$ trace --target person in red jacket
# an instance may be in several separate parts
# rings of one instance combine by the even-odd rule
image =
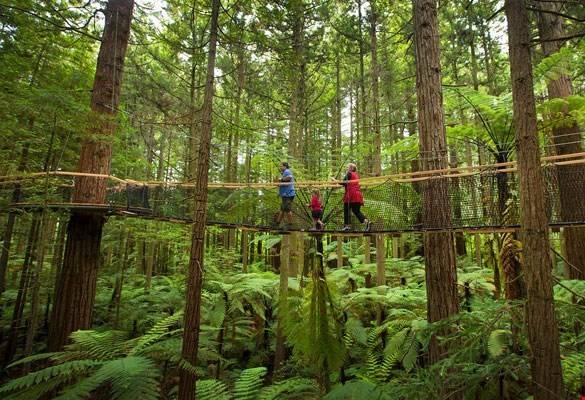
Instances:
[[[350,231],[350,213],[353,212],[360,222],[365,225],[365,231],[370,231],[370,222],[361,211],[361,206],[365,203],[360,189],[359,178],[356,165],[351,162],[348,166],[348,171],[344,178],[342,185],[345,187],[345,193],[343,198],[344,206],[344,226],[343,231]]]
[[[310,204],[308,205],[311,209],[311,213],[313,220],[315,224],[315,229],[320,230],[324,229],[324,224],[321,219],[323,215],[323,207],[321,201],[320,192],[317,188],[312,191],[312,196]]]

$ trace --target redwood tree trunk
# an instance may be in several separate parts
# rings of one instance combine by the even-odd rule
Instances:
[[[423,170],[442,169],[447,167],[447,153],[442,96],[438,21],[436,0],[413,0],[414,17],[418,121]],[[427,315],[429,323],[438,321],[457,313],[459,308],[457,290],[456,265],[452,233],[448,232],[431,232],[424,233],[424,248],[426,268]],[[423,225],[427,228],[447,229],[451,224],[451,211],[448,180],[444,179],[432,179],[423,185]],[[430,363],[435,363],[444,356],[444,350],[439,345],[436,338],[432,338],[429,350]]]
[[[49,333],[49,351],[60,351],[67,342],[69,335],[76,330],[91,328],[102,229],[105,219],[102,213],[73,212],[69,219],[63,264],[58,277],[55,292],[55,302],[51,317]],[[96,174],[109,174],[112,148],[108,137],[112,135],[116,128],[115,117],[118,109],[124,60],[130,34],[130,27],[134,5],[134,0],[108,0],[105,12],[105,24],[98,59],[91,100],[91,109],[95,120],[87,138],[82,145],[78,168],[80,172]],[[106,199],[106,180],[92,177],[81,177],[76,180],[72,202],[81,203],[104,204]]]
[[[578,178],[578,174],[582,174],[585,169],[580,165],[567,165],[565,166],[557,166],[561,206],[561,219],[566,222],[582,221],[584,217],[583,208],[580,203],[581,196],[585,191],[585,181]],[[537,6],[545,11],[538,15],[538,29],[544,55],[548,56],[558,52],[563,45],[563,41],[554,41],[553,39],[566,36],[562,18],[554,12],[561,12],[563,3],[545,2],[538,2]],[[585,279],[585,227],[566,227],[563,231],[563,238],[565,243],[567,260],[573,267],[569,268],[569,279]],[[569,119],[571,122],[553,128],[552,132],[557,154],[561,155],[582,152],[581,135],[578,125],[566,115],[567,110],[562,110],[562,117]],[[574,94],[570,76],[562,74],[556,79],[548,81],[547,86],[549,98],[566,98]]]
[[[380,126],[379,93],[379,73],[377,59],[377,12],[374,0],[370,0],[370,22],[371,66],[372,88],[372,114],[373,136],[373,142],[372,173],[377,176],[380,176],[382,172],[381,152],[382,142]]]
[[[208,175],[212,129],[212,119],[214,88],[214,75],[218,30],[219,0],[213,0],[212,5],[210,27],[210,36],[204,100],[202,112],[202,126],[198,157],[198,165],[195,191],[194,212],[194,223],[192,228],[190,260],[188,270],[182,353],[182,358],[193,366],[196,365],[199,339],[201,295],[204,264],[205,227],[207,215],[207,196]],[[179,392],[179,400],[195,399],[196,387],[196,376],[183,367],[180,371]]]
[[[514,127],[517,145],[520,203],[521,240],[523,244],[523,251],[527,292],[527,300],[525,312],[529,342],[532,353],[531,361],[533,385],[532,392],[536,400],[565,398],[560,360],[559,339],[555,314],[552,287],[552,267],[549,253],[548,225],[546,211],[543,174],[541,169],[537,133],[535,101],[533,89],[532,67],[530,49],[530,36],[528,14],[523,0],[507,0],[505,5],[508,27],[511,78],[512,84]]]

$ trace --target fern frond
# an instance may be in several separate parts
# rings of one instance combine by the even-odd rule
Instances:
[[[305,378],[295,377],[274,383],[270,386],[263,388],[259,396],[259,400],[292,400],[319,399],[319,390],[318,385],[315,381]]]
[[[45,360],[50,359],[56,356],[63,355],[63,352],[54,352],[50,353],[42,353],[23,358],[12,363],[5,368],[12,368],[19,365],[26,364],[42,360]]]
[[[564,380],[566,384],[571,390],[571,391],[576,392],[581,387],[585,384],[585,353],[574,353],[567,356],[562,360],[562,364],[563,370]]]
[[[109,360],[126,355],[127,344],[126,346],[127,333],[118,331],[111,331],[99,332],[91,330],[81,330],[71,334],[72,343],[66,347],[66,351],[78,351],[86,354],[85,359]]]
[[[145,334],[132,342],[133,347],[129,354],[142,354],[148,347],[162,339],[172,336],[182,331],[182,329],[168,330],[173,326],[177,324],[181,321],[183,314],[182,312],[178,312],[159,321]]]
[[[263,379],[266,374],[267,370],[265,367],[258,367],[256,368],[250,368],[242,371],[235,384],[233,393],[236,400],[252,400],[257,396],[262,386]]]
[[[111,386],[110,392],[112,400],[131,400],[135,399],[148,400],[154,400],[158,399],[158,369],[152,361],[146,358],[138,356],[130,356],[106,362],[93,374],[74,385],[66,389],[56,400],[81,400],[85,398],[94,390],[108,382]]]
[[[497,357],[504,353],[507,348],[509,344],[509,339],[511,334],[510,330],[498,329],[491,332],[487,344],[489,354],[493,357]]]
[[[29,388],[33,386],[42,384],[58,377],[69,379],[78,376],[82,376],[92,369],[102,364],[100,361],[88,360],[75,360],[42,369],[38,371],[32,372],[22,377],[14,379],[0,387],[0,393],[9,393]]]
[[[197,381],[196,386],[196,398],[200,400],[231,400],[228,392],[227,387],[224,383],[218,380],[212,379],[204,380]]]

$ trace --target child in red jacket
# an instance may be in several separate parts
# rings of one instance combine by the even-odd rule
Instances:
[[[320,230],[324,229],[324,224],[321,219],[323,215],[323,207],[321,201],[320,192],[317,188],[312,191],[312,196],[310,204],[308,205],[311,209],[311,213],[313,220],[315,224],[315,229]]]

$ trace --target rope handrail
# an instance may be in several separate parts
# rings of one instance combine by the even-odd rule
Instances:
[[[430,179],[447,178],[458,178],[487,172],[508,173],[517,172],[516,161],[507,161],[509,162],[467,166],[429,170],[425,170],[361,178],[358,180],[362,186],[371,186],[380,184],[390,180],[399,183],[417,182]],[[120,178],[113,175],[63,171],[49,171],[45,172],[0,176],[0,186],[49,176],[76,177],[85,177],[110,180],[123,185],[147,186],[152,187],[174,187],[195,188],[195,182],[144,181]],[[254,182],[250,183],[232,182],[209,182],[208,188],[222,188],[229,189],[252,188],[263,189],[291,185],[287,182]],[[540,158],[543,166],[558,166],[585,164],[585,152],[562,155],[547,156]],[[333,180],[307,180],[294,182],[295,187],[334,188],[350,181]]]

